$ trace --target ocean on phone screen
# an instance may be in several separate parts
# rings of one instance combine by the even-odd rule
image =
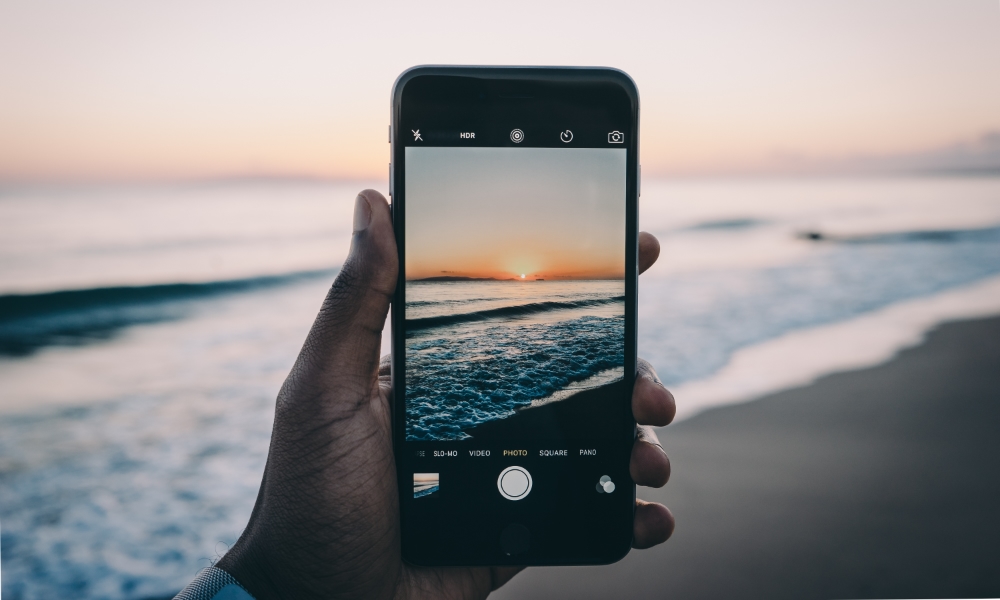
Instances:
[[[127,600],[170,597],[235,543],[252,510],[267,454],[277,394],[350,246],[354,197],[362,187],[386,188],[381,182],[356,183],[239,181],[156,186],[0,187],[0,538],[3,599],[85,598]],[[794,333],[815,331],[863,317],[877,318],[895,305],[948,295],[952,307],[967,306],[963,290],[1000,278],[1000,177],[643,181],[640,227],[660,237],[660,261],[639,279],[638,354],[651,362],[666,385],[676,388],[717,377],[734,357]],[[417,323],[407,344],[421,345],[414,358],[433,365],[453,388],[456,414],[470,420],[508,415],[525,402],[565,401],[567,394],[617,376],[600,350],[620,324],[620,281],[415,284],[406,312]],[[799,366],[799,354],[821,355],[844,340],[821,336],[808,348],[775,357],[754,374],[758,382],[781,381]],[[886,328],[871,326],[850,339],[862,348],[883,343]],[[434,422],[428,408],[426,426],[458,436],[464,424]],[[482,403],[488,376],[496,378],[501,402]],[[678,393],[678,407],[685,411],[689,399]],[[546,362],[570,367],[545,370]]]
[[[457,440],[469,437],[467,431],[478,424],[511,416],[516,409],[557,394],[573,384],[603,379],[602,384],[622,378],[624,359],[624,281],[556,281],[516,280],[508,281],[419,281],[407,283],[406,324],[406,364],[407,412],[406,435],[408,440]]]

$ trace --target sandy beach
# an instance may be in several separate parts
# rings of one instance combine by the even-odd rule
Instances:
[[[497,598],[603,598],[627,595],[634,598],[786,598],[997,597],[1000,593],[1000,477],[1000,318],[944,324],[930,333],[926,342],[877,367],[827,376],[812,385],[775,394],[749,403],[712,410],[660,431],[660,437],[673,462],[673,478],[664,490],[639,489],[639,497],[665,502],[675,514],[678,526],[672,539],[657,549],[633,552],[621,562],[606,567],[536,569],[523,573],[493,596]]]

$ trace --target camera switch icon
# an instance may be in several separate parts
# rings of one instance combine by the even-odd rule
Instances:
[[[608,143],[617,144],[624,144],[624,134],[621,132],[616,130],[608,133]]]
[[[605,475],[599,479],[599,481],[596,486],[596,491],[601,494],[608,494],[612,493],[615,489],[615,485],[609,476]]]

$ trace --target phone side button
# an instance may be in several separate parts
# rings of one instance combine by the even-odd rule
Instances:
[[[517,523],[512,523],[503,530],[500,537],[500,546],[505,555],[511,556],[523,553],[529,550],[530,546],[530,532],[524,525]]]

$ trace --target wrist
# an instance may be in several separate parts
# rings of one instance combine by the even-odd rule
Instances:
[[[233,576],[257,600],[272,600],[288,597],[290,592],[279,580],[278,574],[286,572],[262,552],[248,539],[249,535],[245,532],[238,542],[217,562],[215,566]]]
[[[173,600],[256,600],[239,581],[226,571],[216,567],[209,567],[202,570],[182,591],[175,596]]]
[[[287,536],[267,536],[260,528],[254,526],[254,518],[238,541],[218,562],[215,566],[232,574],[258,600],[270,600],[324,598],[330,597],[315,572],[310,571],[310,556],[317,552],[303,552],[303,548],[289,548],[285,542],[289,541]]]

